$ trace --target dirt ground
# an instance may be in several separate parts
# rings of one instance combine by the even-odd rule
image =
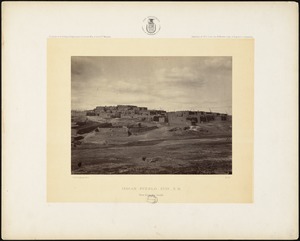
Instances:
[[[113,137],[108,139],[104,139],[92,132],[84,136],[82,143],[72,148],[72,164],[71,166],[72,174],[232,174],[232,155],[231,122],[218,122],[213,122],[202,124],[197,131],[181,127],[173,127],[166,125],[159,125],[154,129],[148,128],[149,131],[142,131],[127,137]]]

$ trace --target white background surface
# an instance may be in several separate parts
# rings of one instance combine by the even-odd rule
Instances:
[[[296,3],[241,3],[237,4],[223,3],[167,3],[160,5],[156,3],[141,4],[99,3],[43,3],[23,2],[17,3],[7,2],[2,5],[3,9],[3,36],[2,40],[3,54],[3,84],[2,88],[3,102],[2,109],[3,119],[2,208],[2,238],[133,238],[285,238],[290,239],[298,237],[298,78],[298,7]],[[254,191],[254,204],[111,204],[89,203],[46,203],[46,45],[48,36],[110,36],[114,38],[189,38],[193,36],[250,36],[255,38],[255,88]],[[156,36],[146,35],[142,29],[142,21],[148,16],[155,16],[160,20],[161,30]]]

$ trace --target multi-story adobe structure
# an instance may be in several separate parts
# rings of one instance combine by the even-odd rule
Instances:
[[[200,123],[212,121],[217,120],[224,120],[222,121],[229,120],[229,119],[227,114],[222,114],[213,112],[195,111],[176,111],[172,112],[167,112],[168,123],[172,125],[195,125]]]
[[[136,118],[142,120],[153,121],[163,123],[168,123],[171,125],[195,125],[199,124],[203,122],[207,122],[216,120],[220,120],[224,121],[227,120],[231,120],[231,116],[215,112],[193,111],[187,111],[189,110],[181,111],[167,112],[163,110],[157,110],[153,109],[149,111],[147,107],[140,107],[132,105],[118,105],[116,106],[98,106],[93,110],[88,111],[86,115],[94,115],[99,116],[103,118]]]
[[[96,116],[100,116],[104,118],[146,118],[150,117],[150,111],[146,108],[148,107],[139,107],[131,105],[118,105],[116,106],[97,106],[94,110]]]

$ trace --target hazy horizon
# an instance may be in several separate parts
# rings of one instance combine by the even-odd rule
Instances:
[[[148,110],[163,110],[167,112],[182,111],[199,111],[210,112],[210,110],[206,111],[207,110],[193,109],[194,110],[189,109],[167,110],[163,108],[149,108],[146,106],[141,106],[129,104],[119,104],[122,105],[134,106],[141,107],[147,107]],[[96,108],[97,106],[93,107],[95,108],[87,109],[71,109],[71,111],[90,111]],[[224,114],[226,113],[230,115],[232,114],[227,112],[213,111],[211,109],[211,112],[222,113],[220,114],[224,113]],[[97,105],[100,106],[107,107],[114,106],[118,106],[116,105]]]
[[[232,57],[71,57],[71,78],[72,110],[90,110],[98,106],[133,105],[150,109],[161,109],[167,111],[189,110],[194,111],[208,111],[232,114]]]

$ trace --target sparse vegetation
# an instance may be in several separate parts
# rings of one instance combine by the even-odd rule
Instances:
[[[231,121],[215,121],[202,123],[197,126],[170,126],[166,123],[158,125],[154,122],[148,121],[141,123],[135,120],[131,120],[121,119],[103,123],[97,122],[94,116],[89,116],[85,124],[75,126],[77,131],[77,135],[73,137],[72,152],[72,174],[204,174],[232,174],[232,166]],[[114,135],[108,138],[106,133],[110,133],[109,128],[112,130],[116,128],[126,128],[126,135],[117,136],[119,132],[111,131]],[[106,135],[101,135],[100,128],[104,128]]]

